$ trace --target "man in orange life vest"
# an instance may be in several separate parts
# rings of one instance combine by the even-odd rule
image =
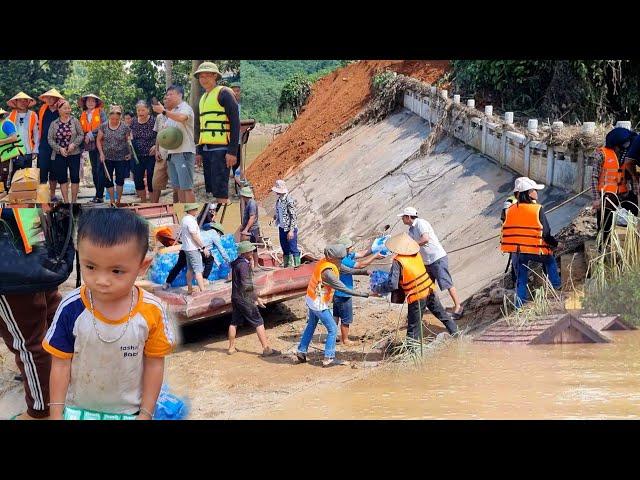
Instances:
[[[630,147],[637,136],[635,132],[624,128],[618,127],[613,129],[606,135],[605,146],[596,150],[592,174],[592,185],[593,205],[596,215],[598,231],[602,230],[602,242],[599,246],[605,246],[612,228],[613,213],[618,206],[626,209],[634,215],[638,214],[638,199],[634,188],[633,159],[629,158],[635,152]]]
[[[22,92],[19,93],[6,102],[12,110],[8,117],[15,126],[18,134],[22,140],[25,150],[25,154],[17,157],[13,160],[13,174],[20,169],[32,167],[32,160],[37,156],[40,138],[39,133],[39,123],[37,113],[29,109],[36,104],[36,100]]]
[[[557,264],[551,249],[558,248],[558,242],[551,234],[550,227],[541,205],[537,203],[538,196],[537,191],[543,189],[544,185],[539,184],[527,177],[519,177],[516,181],[515,189],[518,193],[518,201],[507,210],[502,228],[501,243],[501,251],[514,254],[513,261],[517,279],[515,306],[520,308],[527,297],[527,290],[529,267],[530,262],[541,263],[553,287],[559,289],[561,285]]]
[[[423,313],[427,309],[444,325],[449,333],[453,335],[459,330],[452,316],[444,307],[434,293],[434,283],[428,274],[420,253],[420,246],[406,232],[392,237],[385,242],[386,248],[395,254],[387,283],[382,287],[388,291],[402,289],[408,306],[407,327],[407,337],[420,341],[423,335],[421,326]]]
[[[337,333],[337,327],[332,314],[331,305],[335,289],[349,295],[368,298],[369,294],[356,292],[348,288],[339,278],[340,272],[348,274],[361,274],[362,270],[355,270],[341,265],[341,261],[347,254],[346,248],[343,244],[327,245],[324,251],[324,257],[316,265],[307,289],[306,302],[308,309],[308,317],[307,324],[302,336],[296,355],[298,362],[303,363],[307,361],[307,352],[317,325],[320,320],[329,332],[325,344],[323,367],[329,367],[335,365],[343,364],[335,360],[335,353]]]
[[[39,150],[37,162],[40,175],[40,184],[44,184],[49,183],[52,201],[54,200],[57,183],[53,170],[53,163],[51,159],[52,153],[52,148],[48,142],[48,133],[51,123],[59,117],[58,104],[64,98],[54,87],[38,97],[43,103],[39,110],[38,116],[39,118],[40,137]]]

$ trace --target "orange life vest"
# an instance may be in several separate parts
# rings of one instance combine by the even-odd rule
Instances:
[[[313,302],[317,310],[324,310],[328,309],[334,294],[334,289],[323,282],[321,275],[324,270],[329,269],[337,276],[339,276],[339,269],[325,258],[322,258],[317,264],[313,272],[307,288],[307,295]]]
[[[420,253],[419,252],[413,255],[397,255],[393,258],[398,261],[402,267],[400,282],[400,286],[404,292],[408,303],[410,304],[427,297],[433,292],[433,281],[427,272]]]
[[[618,157],[613,149],[605,147],[599,149],[602,153],[604,158],[602,164],[598,184],[598,188],[600,192],[620,194],[628,192],[628,187],[625,178],[625,171],[619,163]]]
[[[542,237],[543,227],[539,218],[539,213],[542,206],[538,204],[519,203],[519,202],[510,207],[506,212],[505,220],[502,227],[501,244],[501,251],[512,253],[525,253],[537,255],[547,255],[551,254],[551,250],[549,246]]]
[[[44,132],[42,127],[43,125],[43,118],[48,106],[46,103],[41,106],[39,110],[38,117],[40,129],[40,140],[42,139]],[[48,136],[48,131],[47,134]]]
[[[23,141],[28,142],[31,151],[33,151],[35,147],[34,128],[38,121],[37,116],[34,111],[28,110],[27,113],[29,118],[28,125],[28,132],[29,134],[27,139],[23,139]],[[17,122],[16,121],[18,112],[15,108],[9,115],[9,119],[17,126]]]
[[[87,115],[87,110],[83,111],[80,117],[80,122],[83,132],[87,133],[97,129],[101,124],[101,108],[97,107],[95,109],[94,107],[91,123],[88,122]]]

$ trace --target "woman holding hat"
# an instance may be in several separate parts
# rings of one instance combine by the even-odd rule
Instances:
[[[508,253],[516,254],[512,260],[516,274],[516,292],[515,305],[519,308],[527,298],[527,290],[529,267],[530,262],[541,263],[553,287],[558,289],[561,285],[557,264],[551,249],[558,248],[558,242],[551,234],[550,227],[542,206],[537,203],[538,196],[537,191],[543,189],[545,185],[539,184],[527,177],[521,177],[516,180],[515,189],[518,193],[518,202],[506,210],[505,220],[502,227],[501,246],[501,251]]]
[[[295,266],[300,266],[300,252],[297,245],[297,235],[298,235],[296,206],[295,200],[288,195],[288,189],[284,180],[277,180],[274,187],[271,188],[278,196],[275,207],[275,214],[273,218],[279,229],[279,238],[284,257],[284,267]]]
[[[22,92],[21,91],[6,103],[12,110],[8,118],[15,126],[18,134],[23,142],[25,153],[14,159],[13,173],[19,169],[31,167],[34,155],[37,156],[40,139],[38,121],[38,117],[36,113],[29,109],[36,104],[36,100]]]
[[[58,102],[65,98],[54,88],[37,97],[45,103],[40,108],[38,113],[40,132],[40,140],[38,152],[37,167],[38,165],[40,176],[40,184],[45,184],[48,180],[50,187],[51,199],[54,200],[56,187],[57,183],[55,179],[55,174],[53,170],[52,157],[53,151],[48,139],[48,134],[51,123],[59,117],[58,106]]]
[[[457,332],[458,328],[450,313],[445,310],[434,291],[434,282],[430,277],[423,262],[418,243],[406,233],[402,233],[389,238],[385,244],[386,248],[395,254],[387,282],[384,288],[389,291],[402,290],[408,305],[407,324],[407,336],[415,340],[422,340],[422,317],[424,312],[427,308],[437,319],[441,321],[451,335]]]
[[[103,203],[105,181],[104,170],[99,159],[99,153],[96,145],[96,141],[100,126],[107,121],[107,117],[103,109],[104,102],[96,95],[90,93],[78,99],[78,105],[83,111],[80,117],[80,122],[84,135],[84,151],[88,152],[91,164],[92,172],[92,177],[95,189],[95,195],[91,202],[94,203]]]
[[[136,112],[137,116],[131,123],[132,141],[133,147],[137,153],[138,163],[134,165],[134,179],[136,192],[143,202],[147,202],[147,197],[146,192],[148,191],[151,197],[153,190],[153,177],[155,166],[156,141],[157,133],[154,129],[155,123],[150,114],[150,109],[148,104],[143,100],[139,100],[136,105]],[[144,178],[146,172],[146,191],[145,189]]]
[[[131,158],[131,153],[129,143],[131,132],[129,127],[125,125],[122,119],[122,107],[119,105],[110,105],[108,121],[100,125],[97,140],[97,148],[100,156],[101,168],[106,168],[107,179],[105,185],[108,189],[110,195],[111,201],[120,204],[122,200],[123,188],[126,176],[127,163]],[[116,185],[117,201],[114,195],[114,180]]]
[[[62,100],[59,104],[59,118],[51,123],[48,133],[48,142],[52,149],[52,167],[56,180],[60,185],[64,204],[69,202],[69,194],[68,190],[69,176],[71,183],[71,203],[76,203],[79,190],[80,153],[80,147],[84,138],[82,128],[78,120],[71,116],[71,107],[68,101]]]

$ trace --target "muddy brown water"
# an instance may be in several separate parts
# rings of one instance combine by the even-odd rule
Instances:
[[[427,360],[421,367],[387,368],[346,384],[329,386],[319,391],[308,391],[291,397],[281,404],[255,413],[251,418],[290,419],[588,419],[640,419],[640,331],[606,333],[613,341],[609,344],[592,345],[586,344],[536,346],[513,346],[478,344],[466,339],[453,343]]]

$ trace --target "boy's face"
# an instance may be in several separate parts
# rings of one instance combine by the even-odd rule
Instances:
[[[78,244],[81,272],[85,283],[91,291],[94,298],[101,301],[114,301],[129,295],[137,277],[147,268],[152,260],[151,256],[147,258],[141,256],[137,242],[132,239],[125,243],[110,247],[100,247],[83,238]]]

